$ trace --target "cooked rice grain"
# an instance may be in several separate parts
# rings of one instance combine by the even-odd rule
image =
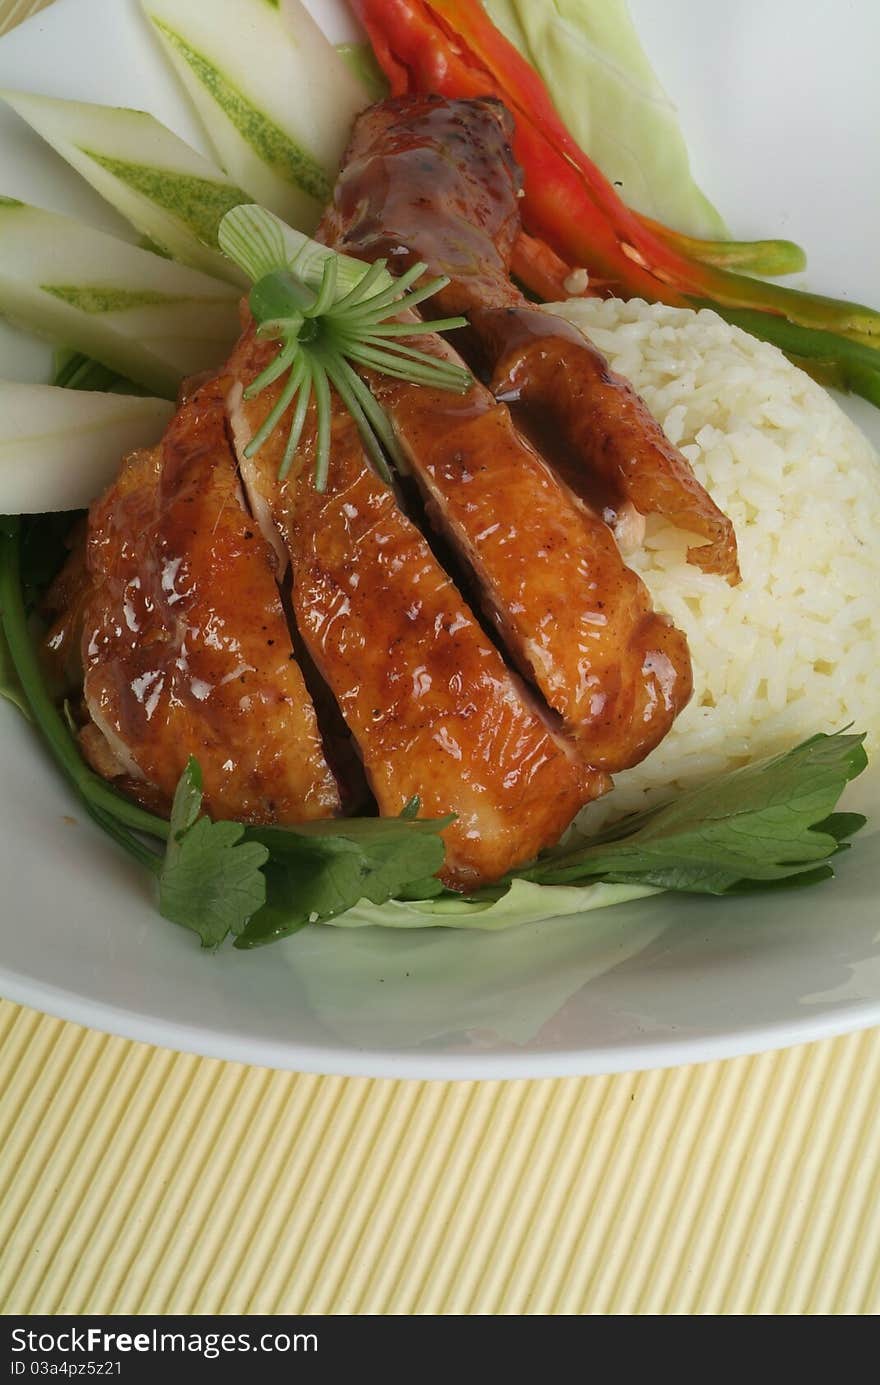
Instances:
[[[574,299],[551,308],[584,329],[616,370],[630,380],[736,529],[743,580],[735,589],[685,561],[689,537],[656,517],[649,517],[644,547],[627,559],[650,588],[655,603],[687,633],[694,663],[695,695],[661,746],[642,764],[618,776],[613,793],[592,811],[592,821],[642,807],[752,759],[775,753],[820,730],[833,731],[849,723],[868,733],[868,752],[880,750],[880,463],[870,443],[825,391],[772,347],[725,323],[709,309],[697,312],[634,301]]]

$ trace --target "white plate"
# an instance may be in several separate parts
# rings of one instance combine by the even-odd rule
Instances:
[[[721,902],[669,896],[573,919],[526,926],[506,934],[313,930],[264,951],[204,956],[192,936],[156,915],[148,882],[83,817],[20,718],[5,704],[0,707],[0,875],[3,887],[0,980],[2,994],[82,1023],[176,1048],[267,1065],[335,1072],[458,1078],[537,1076],[611,1071],[734,1055],[880,1023],[880,837],[863,835],[835,884],[793,895]],[[790,234],[810,248],[812,286],[880,303],[880,180],[876,154],[880,104],[874,56],[880,49],[880,9],[873,0],[839,6],[836,0],[740,0],[720,7],[693,0],[633,3],[640,31],[682,113],[699,177],[739,234]],[[0,43],[0,85],[148,108],[198,146],[203,139],[131,0],[60,0]],[[0,116],[0,189],[121,231],[122,226],[19,121]],[[3,328],[0,374],[45,379],[43,350]],[[338,0],[311,0],[338,37],[345,20]],[[859,421],[879,438],[878,414],[856,406]],[[875,777],[867,793],[880,825],[880,785]]]

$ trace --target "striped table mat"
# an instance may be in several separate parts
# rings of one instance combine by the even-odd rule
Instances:
[[[52,2],[52,0],[0,0],[0,35],[8,31]]]
[[[233,1313],[510,1314],[877,1313],[880,1304],[880,1030],[736,1061],[634,1075],[493,1083],[429,1083],[306,1076],[199,1059],[95,1033],[0,1002],[0,1311],[7,1313]]]
[[[636,1075],[509,1083],[418,1083],[304,1076],[200,1059],[109,1037],[0,1001],[0,1312],[15,1313],[666,1313],[878,1313],[880,1304],[880,1030],[736,1061]],[[48,0],[0,0],[0,33],[44,6]]]

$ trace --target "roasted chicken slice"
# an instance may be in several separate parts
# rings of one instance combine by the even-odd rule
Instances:
[[[369,378],[373,393],[387,412],[425,499],[428,519],[448,538],[476,579],[484,608],[523,674],[537,686],[588,764],[613,772],[634,765],[659,743],[692,693],[691,663],[685,636],[665,617],[654,612],[646,586],[625,564],[608,526],[574,495],[514,427],[508,409],[477,383],[464,398],[383,376]],[[436,338],[420,336],[419,347],[449,356],[452,351]]]
[[[199,388],[179,409],[159,446],[128,457],[115,484],[91,508],[87,555],[92,587],[85,605],[82,653],[85,672],[85,701],[92,721],[84,733],[84,748],[100,773],[123,776],[128,790],[148,806],[167,810],[189,755],[196,755],[203,772],[206,810],[213,816],[243,821],[288,823],[333,815],[341,806],[338,787],[324,755],[313,707],[294,653],[274,573],[271,551],[244,506],[235,460],[226,433],[225,382],[216,379]]]
[[[452,281],[436,300],[440,312],[470,316],[471,356],[491,374],[494,393],[512,404],[517,420],[542,439],[542,448],[577,492],[599,506],[612,522],[627,501],[643,514],[658,513],[707,542],[689,549],[689,560],[733,583],[739,580],[735,535],[731,524],[695,478],[685,458],[671,445],[627,381],[612,372],[598,351],[573,326],[529,304],[510,281],[509,272],[519,227],[518,205],[521,177],[510,148],[512,121],[504,106],[495,99],[457,100],[422,95],[385,101],[359,115],[323,226],[325,238],[339,248],[369,260],[387,256],[400,270],[419,260]],[[551,451],[543,447],[548,437],[555,441]]]
[[[575,326],[558,317],[551,318],[552,331],[547,330],[548,313],[530,306],[477,309],[470,322],[494,360],[492,386],[497,398],[509,402],[570,486],[614,520],[620,509],[620,497],[625,495],[640,515],[661,514],[674,525],[707,541],[688,548],[688,561],[735,584],[739,579],[735,529],[698,481],[685,458],[665,436],[633,389],[610,369],[604,357]]]
[[[247,332],[227,365],[234,384],[229,397],[230,417],[246,485],[275,525],[292,565],[292,605],[301,638],[338,703],[360,753],[381,814],[396,815],[415,797],[423,816],[458,815],[444,833],[448,855],[443,880],[462,890],[497,878],[557,840],[581,806],[608,788],[607,776],[587,766],[550,724],[530,694],[506,665],[392,491],[368,465],[355,424],[339,403],[334,401],[329,477],[324,494],[314,487],[314,432],[310,419],[290,475],[278,479],[286,438],[285,419],[251,460],[243,452],[279,396],[280,382],[248,401],[243,392],[270,360],[274,347]]]

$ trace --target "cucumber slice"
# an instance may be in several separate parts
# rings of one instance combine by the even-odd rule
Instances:
[[[355,115],[368,104],[371,96],[301,4],[288,0],[276,4],[261,0],[140,0],[194,103],[223,168],[254,200],[306,232],[313,231],[330,194]]]
[[[0,442],[0,513],[15,514],[76,510],[87,507],[117,475],[122,457],[136,448],[157,444],[175,408],[168,400],[72,390],[51,386],[0,381],[0,415],[4,419]]]
[[[242,286],[246,280],[217,249],[216,231],[225,212],[252,199],[221,171],[153,117],[141,111],[52,98],[34,94],[2,91],[0,96],[140,232],[175,260]]]
[[[370,42],[348,42],[336,44],[336,50],[345,62],[349,69],[363,86],[371,101],[376,102],[386,99],[389,94],[389,83],[376,58]]]
[[[0,197],[0,313],[36,333],[92,357],[157,394],[174,399],[181,378],[221,364],[239,334],[238,291],[230,285],[99,232],[69,218]]]

